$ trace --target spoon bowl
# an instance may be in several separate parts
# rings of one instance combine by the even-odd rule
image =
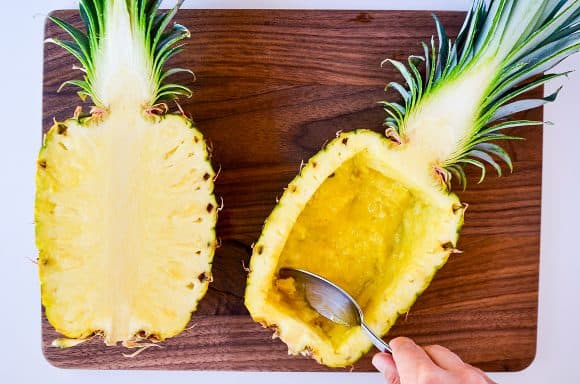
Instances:
[[[365,333],[376,347],[382,352],[392,353],[390,346],[371,330],[364,321],[364,315],[362,310],[354,298],[343,289],[337,285],[321,276],[305,270],[290,268],[282,268],[279,272],[279,276],[283,278],[293,278],[299,288],[303,289],[306,300],[311,307],[324,317],[338,324],[349,327],[360,326]]]

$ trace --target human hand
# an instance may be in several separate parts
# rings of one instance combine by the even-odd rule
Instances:
[[[438,345],[433,345],[421,348],[410,339],[402,336],[394,339],[389,343],[393,351],[393,355],[385,353],[377,353],[373,358],[372,363],[384,376],[388,384],[495,384],[481,370],[463,362],[460,357],[446,348]]]

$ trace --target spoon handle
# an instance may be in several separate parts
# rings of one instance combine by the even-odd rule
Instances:
[[[392,354],[392,350],[388,343],[384,341],[379,337],[363,322],[361,322],[361,327],[363,330],[367,335],[375,346],[379,351],[388,353]]]

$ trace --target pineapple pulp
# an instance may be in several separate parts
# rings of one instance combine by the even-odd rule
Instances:
[[[383,334],[393,325],[398,314],[405,313],[415,300],[417,294],[424,289],[434,273],[445,261],[455,242],[463,211],[455,196],[439,192],[433,202],[429,193],[419,189],[401,174],[401,162],[390,163],[396,159],[403,160],[407,153],[386,151],[387,140],[370,131],[358,131],[342,135],[306,165],[300,177],[289,186],[289,195],[276,211],[287,209],[287,218],[297,215],[295,224],[278,235],[287,237],[280,248],[270,252],[269,242],[264,238],[255,247],[275,260],[270,266],[269,281],[258,283],[254,279],[247,292],[258,292],[263,297],[264,303],[247,302],[254,317],[268,325],[277,325],[279,336],[298,352],[305,350],[313,353],[318,360],[330,366],[340,366],[352,363],[370,347],[370,342],[358,327],[348,328],[329,321],[310,308],[291,278],[279,279],[276,271],[285,267],[304,269],[318,274],[336,283],[352,295],[362,307],[367,322],[377,332]],[[341,157],[345,160],[334,169],[320,165]],[[318,186],[307,185],[307,180],[318,180]]]
[[[326,277],[348,291],[364,309],[368,308],[376,291],[380,289],[374,276],[383,276],[385,282],[392,280],[392,273],[400,259],[399,254],[404,234],[403,219],[407,211],[412,216],[411,207],[418,203],[404,186],[374,170],[367,167],[364,162],[359,161],[361,155],[357,155],[337,170],[334,175],[326,180],[308,203],[298,219],[287,241],[279,261],[279,266],[304,269]],[[297,311],[296,316],[300,317],[304,314]],[[344,266],[349,266],[346,274]],[[330,322],[323,322],[327,325],[334,324]],[[290,302],[289,309],[295,305]]]
[[[112,113],[102,123],[85,125],[73,119],[55,125],[48,133],[38,161],[36,215],[42,297],[48,319],[61,333],[71,338],[84,338],[95,332],[102,332],[108,345],[132,339],[138,334],[163,339],[174,335],[184,328],[199,299],[207,289],[213,251],[216,202],[213,196],[213,172],[209,163],[201,134],[180,116],[167,116],[153,121],[143,117]]]

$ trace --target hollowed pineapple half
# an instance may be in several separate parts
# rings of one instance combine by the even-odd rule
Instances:
[[[352,364],[371,347],[371,342],[359,327],[346,327],[327,320],[310,307],[292,278],[279,278],[280,268],[292,267],[317,273],[342,287],[360,303],[370,328],[380,335],[386,334],[399,315],[406,312],[455,250],[465,208],[450,190],[452,176],[465,186],[464,164],[470,164],[480,168],[484,180],[487,162],[501,174],[498,158],[512,167],[510,156],[493,141],[517,138],[501,133],[511,127],[538,125],[542,122],[505,119],[512,114],[533,108],[554,100],[556,93],[541,99],[514,99],[560,74],[541,74],[580,48],[577,19],[580,15],[579,0],[520,2],[513,0],[475,1],[455,42],[451,43],[438,19],[439,47],[424,45],[424,56],[411,56],[407,65],[388,59],[401,73],[407,84],[390,83],[389,87],[399,92],[404,102],[383,102],[387,114],[385,135],[363,130],[342,133],[311,159],[289,185],[265,224],[261,236],[253,250],[245,302],[254,320],[274,329],[292,353],[308,354],[327,366],[346,366]],[[426,64],[423,75],[416,66],[421,60]]]
[[[50,40],[71,52],[82,63],[84,79],[64,83],[80,87],[80,96],[91,98],[95,105],[90,114],[84,116],[78,111],[72,119],[55,123],[46,135],[38,159],[35,217],[42,299],[48,321],[65,337],[55,341],[54,346],[73,346],[95,334],[101,335],[108,346],[120,343],[129,347],[145,345],[144,340],[159,341],[177,334],[185,328],[198,302],[206,292],[211,276],[211,264],[216,244],[215,229],[218,208],[213,193],[215,176],[203,136],[188,118],[180,114],[169,114],[163,100],[189,94],[189,90],[181,85],[166,83],[166,78],[177,72],[190,72],[183,69],[163,69],[164,63],[180,49],[175,44],[190,35],[186,28],[178,24],[166,29],[178,8],[162,13],[157,12],[160,1],[80,0],[80,9],[85,25],[86,33],[57,18],[50,18],[72,36],[72,41]]]
[[[341,135],[306,164],[299,177],[292,182],[265,225],[264,234],[255,247],[251,276],[247,290],[247,304],[255,320],[267,326],[275,326],[282,340],[287,341],[292,352],[310,351],[325,365],[334,366],[354,361],[369,348],[369,340],[359,327],[350,328],[331,322],[310,308],[291,278],[279,279],[276,272],[283,267],[302,268],[328,278],[348,291],[362,307],[366,320],[372,329],[383,335],[394,323],[398,314],[406,312],[418,294],[426,288],[435,271],[443,265],[455,244],[462,221],[464,209],[454,194],[442,193],[438,185],[426,185],[412,176],[417,172],[402,152],[394,150],[392,142],[376,133],[363,130]]]

